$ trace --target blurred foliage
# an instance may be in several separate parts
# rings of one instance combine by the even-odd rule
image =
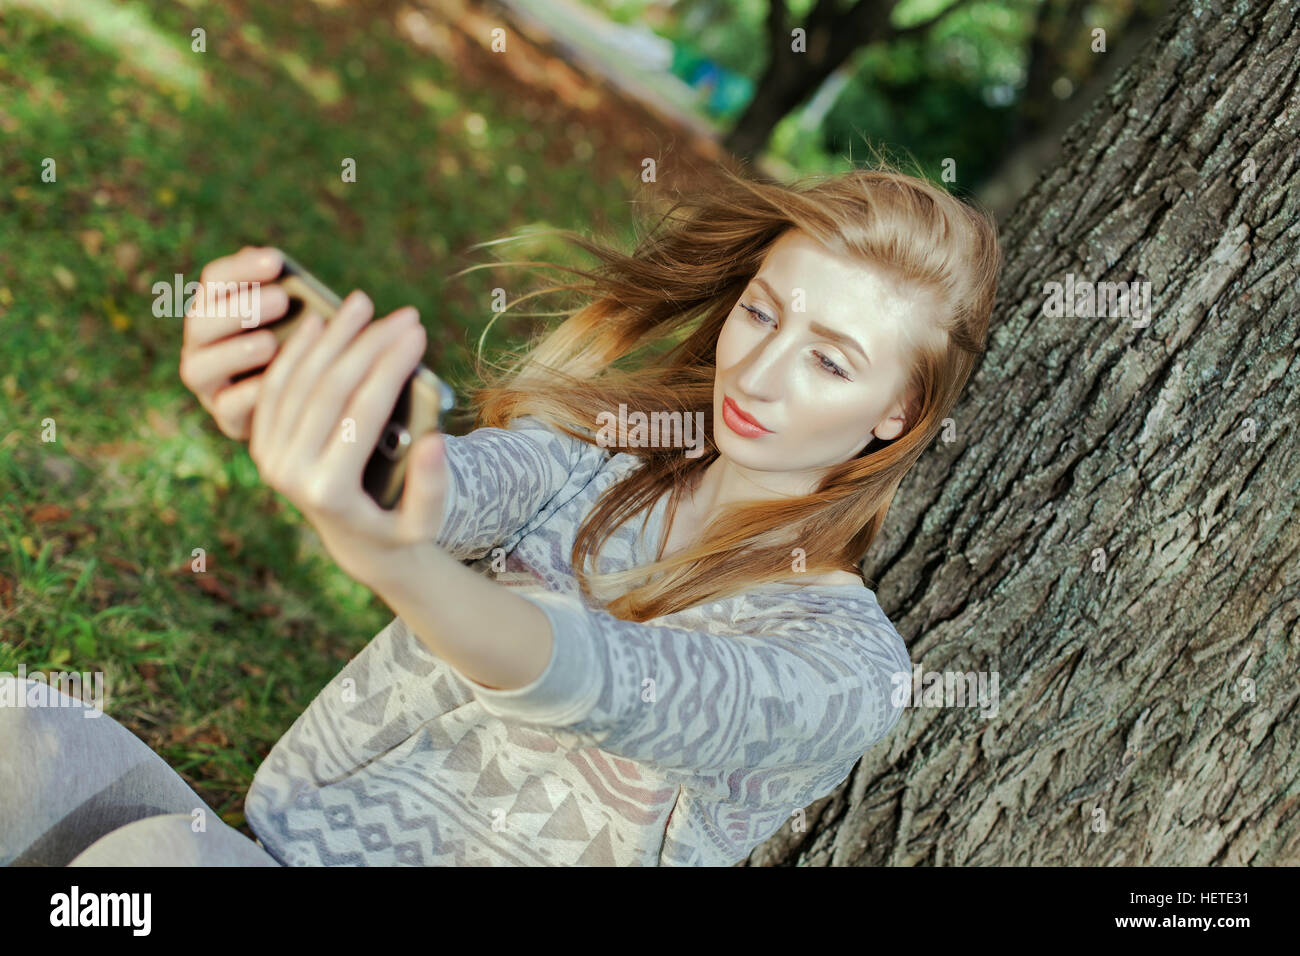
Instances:
[[[850,77],[828,112],[811,131],[797,109],[777,125],[768,148],[769,157],[792,174],[846,169],[862,159],[867,144],[890,147],[915,158],[923,170],[937,178],[944,157],[960,158],[962,183],[972,188],[997,167],[1010,144],[1019,104],[1024,100],[1030,44],[1043,0],[983,0],[954,11],[927,32],[893,42],[860,48],[847,65]],[[692,58],[707,58],[757,84],[766,67],[768,0],[680,0],[671,4],[658,0],[585,0],[622,24],[648,23]],[[1061,58],[1068,71],[1065,94],[1077,87],[1098,64],[1084,36],[1077,36]],[[1087,24],[1113,31],[1127,21],[1135,0],[1097,0],[1083,11]],[[953,4],[951,0],[902,0],[893,11],[892,22],[899,27],[926,20]],[[816,0],[787,0],[788,18],[792,27],[803,23]],[[733,118],[741,109],[730,105],[725,115]]]
[[[470,245],[537,226],[572,228],[626,242],[644,147],[624,142],[625,115],[615,108],[582,114],[480,62],[444,60],[410,41],[395,21],[361,5],[85,0],[0,0],[0,327],[6,361],[0,366],[0,669],[104,671],[109,712],[168,760],[227,821],[242,827],[242,797],[261,759],[321,688],[393,615],[385,605],[335,566],[295,509],[261,482],[245,446],[224,437],[178,378],[182,318],[153,314],[155,281],[196,280],[203,264],[253,242],[281,245],[339,293],[365,288],[381,313],[416,304],[429,331],[428,361],[465,396],[470,354],[491,322],[484,352],[521,344],[537,328],[535,299],[492,319],[492,289],[501,286],[511,301],[551,274],[487,268],[450,281],[457,269],[506,257],[582,262],[573,250],[545,236],[472,254]],[[356,183],[342,182],[341,158],[357,160]],[[191,50],[191,30],[206,30],[206,51]],[[192,569],[195,548],[206,554],[206,570]],[[55,181],[41,179],[48,158],[55,162]]]

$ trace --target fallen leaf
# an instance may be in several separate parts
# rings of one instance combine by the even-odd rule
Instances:
[[[162,415],[156,408],[149,408],[146,413],[146,420],[157,436],[164,438],[170,438],[178,435],[178,429],[175,420]]]
[[[93,258],[98,257],[102,249],[103,237],[102,230],[80,230],[77,235],[88,256]]]
[[[138,263],[140,258],[140,247],[134,243],[127,240],[114,246],[112,254],[115,266],[125,272],[131,272]]]
[[[73,478],[75,474],[75,466],[71,460],[64,458],[47,455],[41,461],[43,469],[60,485],[67,485]]]
[[[97,459],[115,459],[127,461],[148,457],[153,451],[153,447],[145,442],[136,440],[129,440],[121,442],[107,442],[94,445],[90,447],[91,454]]]
[[[107,552],[101,552],[100,557],[106,562],[120,570],[126,571],[139,575],[142,571],[141,567],[135,562]]]
[[[243,546],[243,540],[241,536],[227,528],[223,528],[217,531],[218,538],[222,545],[227,549],[231,556],[237,558],[242,550]]]
[[[178,723],[172,727],[167,739],[167,744],[175,744],[188,739],[194,733],[193,729],[183,724]]]
[[[205,593],[215,597],[227,603],[234,603],[230,591],[213,575],[209,574],[194,574],[196,585]]]
[[[51,504],[44,504],[36,507],[29,515],[30,520],[36,524],[65,520],[70,514],[68,509],[59,505]]]
[[[195,736],[193,740],[194,743],[211,744],[225,748],[229,746],[229,740],[223,731],[218,727],[210,727],[204,729]]]
[[[72,291],[76,286],[76,279],[73,273],[65,267],[61,265],[55,265],[52,270],[52,275],[60,287],[65,291]]]

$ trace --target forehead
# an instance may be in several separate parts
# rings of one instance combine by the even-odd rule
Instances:
[[[867,339],[867,347],[900,355],[905,350],[906,328],[922,321],[932,304],[926,290],[900,281],[891,271],[860,257],[847,255],[831,250],[803,231],[791,228],[774,242],[757,274],[769,281],[787,308],[799,289],[808,318],[833,325],[838,329]]]
[[[833,251],[800,229],[790,228],[773,243],[758,272],[771,280],[773,276],[790,280],[791,287],[803,288],[806,297],[818,292],[828,293],[838,286],[846,286],[847,298],[851,299],[854,292],[869,289],[877,293],[886,292],[900,298],[914,298],[915,290],[909,289],[888,270],[863,258]],[[802,286],[797,281],[801,276],[807,281]],[[826,289],[812,288],[823,284],[831,287]]]

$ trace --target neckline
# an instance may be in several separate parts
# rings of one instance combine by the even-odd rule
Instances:
[[[637,565],[645,565],[654,559],[653,551],[662,532],[666,519],[667,505],[672,491],[665,491],[651,508],[643,524],[636,550]],[[826,591],[841,594],[851,593],[874,597],[874,592],[865,583],[841,584],[803,584],[792,581],[767,581],[752,586],[750,590],[768,587],[773,587],[803,591]]]

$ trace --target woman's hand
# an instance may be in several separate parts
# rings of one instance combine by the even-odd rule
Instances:
[[[208,262],[200,274],[201,293],[195,296],[185,316],[179,370],[180,378],[213,417],[222,434],[243,442],[251,436],[250,420],[263,376],[252,376],[232,385],[231,379],[235,374],[266,365],[279,346],[271,330],[249,331],[253,327],[284,317],[288,310],[288,295],[275,281],[284,263],[278,249],[244,247],[238,253]],[[226,294],[227,284],[259,282],[257,295],[252,297],[254,315],[238,316],[237,300]],[[208,289],[220,292],[209,301]]]
[[[402,498],[392,511],[381,508],[362,487],[362,475],[405,383],[425,352],[425,333],[415,309],[407,306],[370,325],[374,304],[358,290],[347,297],[329,323],[309,312],[264,373],[252,416],[249,452],[264,482],[290,500],[318,532],[327,551],[347,574],[382,594],[382,584],[410,566],[415,551],[429,547],[439,531],[447,476],[441,434],[423,435],[410,450]]]

